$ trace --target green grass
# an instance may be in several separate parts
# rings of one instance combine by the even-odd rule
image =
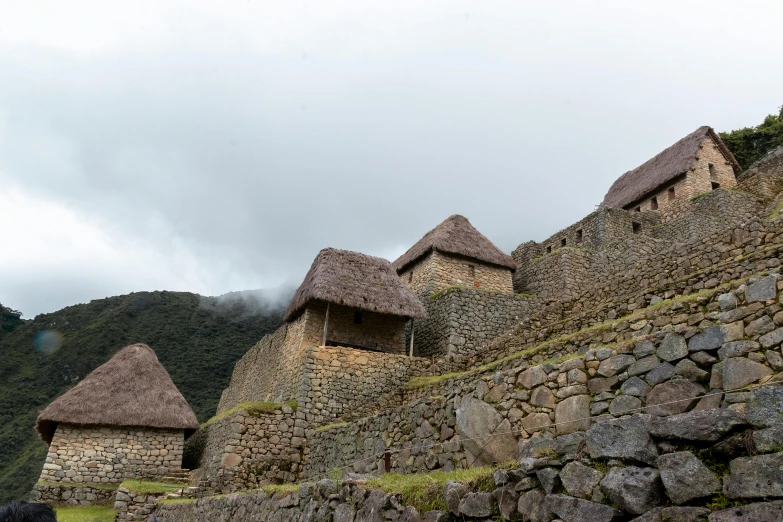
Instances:
[[[345,426],[349,423],[346,422],[335,422],[337,423],[332,423],[321,426],[315,428],[315,431],[325,431],[334,428]]]
[[[106,506],[84,506],[64,507],[55,507],[55,510],[58,522],[113,522],[115,517],[115,511],[112,507]]]
[[[160,493],[175,493],[183,488],[187,488],[187,484],[181,484],[159,482],[139,480],[126,480],[119,486],[127,489],[133,493],[149,494]]]
[[[275,484],[269,485],[260,488],[268,494],[280,493],[285,495],[291,493],[298,492],[299,484]]]
[[[120,486],[116,483],[87,483],[65,482],[43,481],[38,481],[37,484],[39,485],[59,487],[90,487],[95,489],[111,491],[115,490]]]
[[[446,510],[443,488],[446,482],[452,480],[466,484],[471,490],[490,491],[495,488],[492,476],[497,467],[481,467],[483,468],[461,469],[448,472],[436,471],[428,473],[408,474],[387,473],[378,478],[367,480],[368,487],[382,490],[388,493],[399,494],[404,505],[414,505],[421,513],[435,509]]]
[[[707,191],[709,192],[704,192],[694,196],[689,199],[691,200],[689,201],[694,202],[702,198],[703,197],[708,195],[712,193],[712,191]]]
[[[298,405],[296,401],[291,401],[286,403],[256,402],[244,402],[237,405],[214,416],[201,425],[201,428],[205,428],[211,424],[237,412],[243,409],[248,415],[255,416],[265,414],[272,414],[275,410],[279,410],[284,406],[288,406],[295,410]]]
[[[767,219],[771,220],[778,219],[780,216],[782,210],[783,212],[783,202],[782,202],[777,205],[776,206],[772,213]]]

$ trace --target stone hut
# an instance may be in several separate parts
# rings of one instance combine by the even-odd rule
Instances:
[[[298,344],[303,345],[338,346],[398,354],[406,354],[405,331],[407,319],[423,318],[427,314],[420,301],[397,276],[392,266],[387,260],[351,251],[328,248],[321,251],[314,261],[302,284],[295,293],[285,315],[289,334],[293,331],[298,332]]]
[[[708,193],[719,187],[730,189],[736,186],[736,175],[741,171],[740,166],[732,154],[711,127],[703,126],[681,139],[640,166],[624,174],[614,182],[600,206],[619,208],[636,211],[658,210],[663,221],[669,221],[689,210],[692,197]]]
[[[193,411],[176,387],[150,347],[143,344],[135,344],[124,348],[43,410],[37,418],[36,429],[50,448],[39,480],[47,482],[76,483],[118,483],[128,478],[148,478],[165,475],[181,468],[184,439],[200,427]]]
[[[476,288],[505,293],[513,294],[512,275],[516,268],[514,260],[502,251],[471,225],[467,218],[455,214],[446,219],[436,227],[428,232],[406,252],[394,262],[393,266],[403,281],[420,297],[425,297],[449,287],[456,286]]]

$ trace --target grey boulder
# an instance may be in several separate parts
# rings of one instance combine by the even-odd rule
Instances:
[[[662,482],[671,501],[676,504],[683,504],[693,499],[708,496],[720,489],[721,484],[718,478],[696,457],[690,451],[682,451],[663,455],[659,457],[657,462]]]

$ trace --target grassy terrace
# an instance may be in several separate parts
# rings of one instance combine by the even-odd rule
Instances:
[[[63,506],[55,508],[58,522],[113,522],[115,518],[115,511],[112,507],[106,506]]]
[[[131,493],[144,494],[169,493],[176,493],[181,489],[187,487],[187,484],[183,484],[159,482],[139,480],[126,480],[119,486],[128,489]]]
[[[256,402],[245,402],[237,405],[214,416],[201,425],[201,428],[205,428],[211,424],[220,420],[240,410],[245,410],[250,416],[265,414],[272,414],[275,410],[279,410],[284,406],[288,406],[295,410],[296,410],[298,405],[296,401],[291,401],[286,403]]]

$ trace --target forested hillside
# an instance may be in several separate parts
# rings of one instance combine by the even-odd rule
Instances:
[[[721,138],[734,155],[744,170],[749,167],[769,151],[776,147],[783,145],[783,106],[780,106],[778,115],[772,114],[768,115],[760,125],[753,127],[747,127],[729,132],[719,132]]]
[[[220,298],[207,298],[191,293],[165,292],[140,292],[73,306],[26,321],[20,320],[18,312],[0,305],[0,504],[26,496],[37,479],[46,454],[46,445],[38,439],[33,429],[36,416],[40,410],[123,347],[141,341],[150,345],[202,422],[214,414],[221,392],[228,384],[234,364],[256,341],[282,324],[283,304],[272,304],[253,293],[228,294]]]

